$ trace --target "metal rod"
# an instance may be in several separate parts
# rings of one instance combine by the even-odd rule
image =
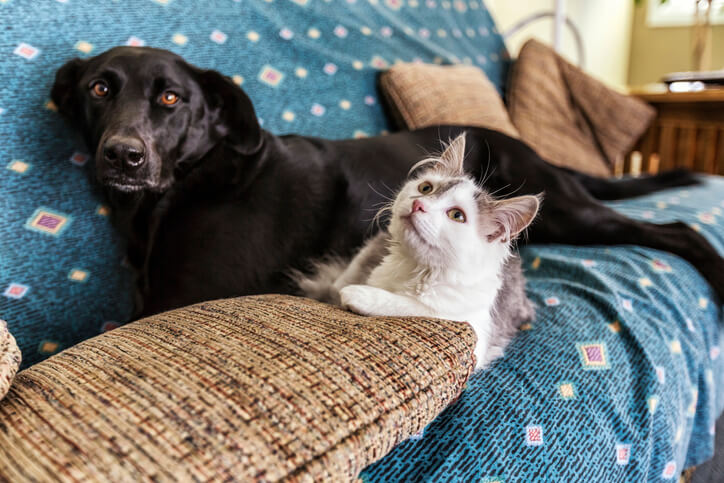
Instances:
[[[555,18],[555,12],[539,12],[526,17],[515,24],[503,33],[503,37],[507,39],[532,23],[543,18]],[[565,17],[565,25],[567,25],[571,32],[574,38],[575,44],[577,50],[578,66],[585,69],[585,56],[582,36],[573,22],[567,17]]]
[[[556,52],[560,53],[562,49],[562,37],[564,25],[565,17],[565,0],[555,0],[555,11],[553,31],[553,46]]]

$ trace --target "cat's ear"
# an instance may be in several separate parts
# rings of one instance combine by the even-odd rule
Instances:
[[[494,222],[494,230],[492,234],[487,235],[488,241],[493,241],[501,237],[501,242],[508,242],[512,240],[531,224],[539,210],[542,199],[542,194],[537,195],[526,195],[508,199],[496,200],[492,205],[492,215]]]
[[[459,175],[464,173],[465,140],[466,136],[465,131],[449,143],[444,151],[440,156],[440,163],[445,172],[452,175]]]

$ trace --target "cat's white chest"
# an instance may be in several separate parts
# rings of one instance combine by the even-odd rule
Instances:
[[[419,300],[439,314],[441,318],[456,320],[479,319],[483,318],[489,321],[490,311],[501,282],[497,277],[492,277],[488,283],[471,286],[428,286],[417,295]]]

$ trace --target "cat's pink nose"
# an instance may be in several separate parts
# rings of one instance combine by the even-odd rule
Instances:
[[[425,208],[423,204],[420,200],[415,199],[413,202],[412,207],[412,213],[419,212],[417,211],[426,212]]]

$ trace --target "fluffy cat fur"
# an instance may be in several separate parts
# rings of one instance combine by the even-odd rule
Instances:
[[[413,169],[418,171],[401,189],[389,208],[390,220],[388,228],[366,242],[352,260],[330,259],[316,265],[312,276],[296,274],[295,278],[304,296],[339,305],[362,315],[393,316],[422,316],[470,322],[478,338],[475,352],[478,368],[484,367],[500,356],[520,324],[534,317],[534,307],[525,295],[525,283],[519,258],[512,250],[513,241],[533,220],[539,208],[540,196],[526,196],[496,200],[464,173],[465,133],[451,142],[439,157],[421,161]]]

